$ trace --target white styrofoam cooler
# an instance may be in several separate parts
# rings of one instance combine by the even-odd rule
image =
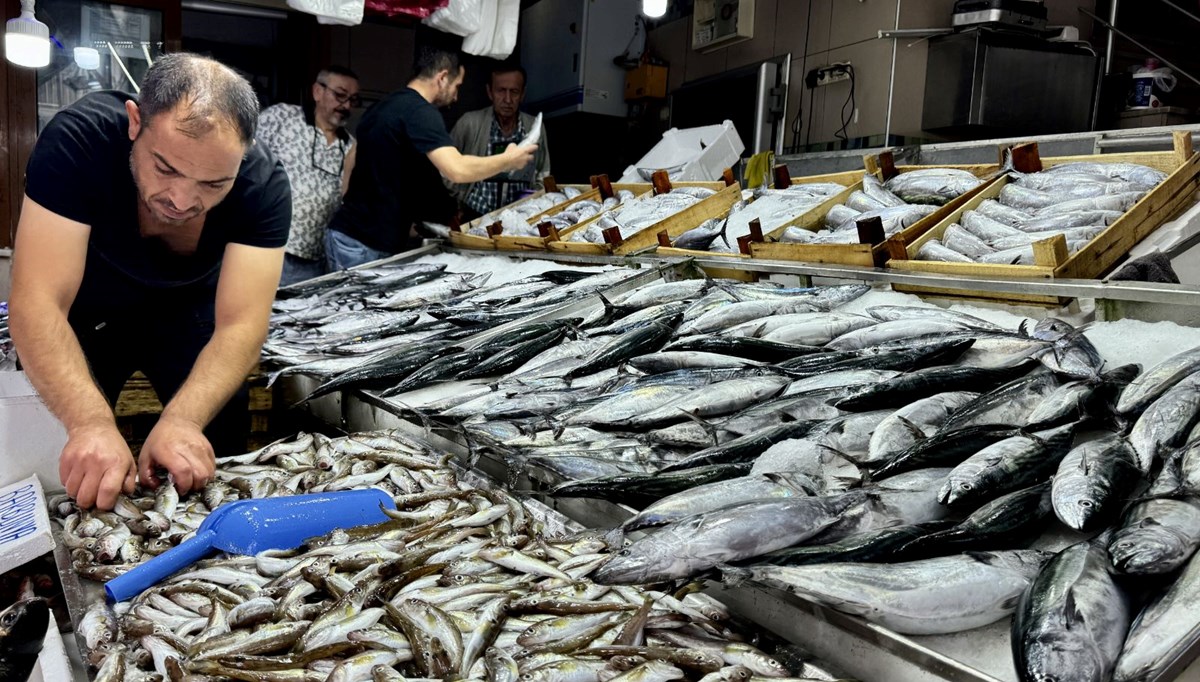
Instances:
[[[67,435],[64,427],[45,405],[25,376],[23,371],[0,372],[0,485],[36,474],[43,488],[50,491],[61,490],[62,486],[59,480],[58,465],[60,454],[67,441]]]
[[[738,160],[745,147],[731,121],[725,120],[723,124],[684,129],[673,128],[664,133],[661,141],[636,163],[625,170],[620,183],[647,182],[656,170],[667,170],[671,181],[712,181],[719,180],[724,169],[732,167]]]

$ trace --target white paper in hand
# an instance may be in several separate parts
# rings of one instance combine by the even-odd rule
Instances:
[[[530,146],[537,145],[540,140],[542,128],[543,114],[539,112],[532,127],[530,132],[518,144],[518,146]]]

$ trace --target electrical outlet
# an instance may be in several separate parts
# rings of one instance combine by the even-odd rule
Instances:
[[[851,66],[849,62],[843,63],[837,63],[824,67],[820,67],[814,70],[816,76],[814,85],[809,87],[817,87],[824,86],[843,81],[848,81],[850,77],[847,67]]]

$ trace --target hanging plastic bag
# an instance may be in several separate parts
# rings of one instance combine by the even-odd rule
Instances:
[[[438,10],[447,6],[450,0],[366,0],[364,8],[371,13],[390,17],[403,14],[423,19],[428,17]]]
[[[467,53],[501,60],[509,57],[515,47],[520,9],[520,0],[482,0],[481,24],[478,31],[464,38],[462,50]]]
[[[482,0],[450,0],[449,4],[445,7],[436,11],[422,22],[427,25],[441,31],[465,37],[479,30],[481,24]]]
[[[324,24],[354,26],[362,23],[364,11],[364,0],[287,0],[287,4],[291,9],[315,15],[319,23]]]

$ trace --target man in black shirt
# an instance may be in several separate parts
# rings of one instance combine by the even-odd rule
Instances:
[[[503,153],[485,157],[462,155],[456,148],[438,109],[455,103],[465,72],[457,54],[426,46],[417,54],[416,74],[405,89],[392,94],[368,110],[356,130],[357,142],[346,162],[351,169],[348,191],[326,234],[326,263],[331,272],[374,260],[405,250],[414,224],[425,221],[449,224],[456,211],[456,203],[444,185],[442,176],[457,184],[477,182],[503,172],[521,169],[532,163],[537,145],[509,145]]]
[[[68,440],[60,459],[60,477],[67,490],[82,507],[112,508],[120,491],[131,492],[138,475],[146,486],[156,487],[155,468],[166,468],[181,493],[203,486],[214,472],[214,444],[221,455],[237,454],[235,419],[246,421],[245,404],[225,406],[241,390],[264,342],[290,220],[290,187],[282,166],[253,140],[259,105],[250,85],[226,66],[196,55],[176,54],[159,58],[146,74],[139,97],[113,91],[93,92],[57,114],[39,138],[27,168],[26,192],[15,243],[10,318],[11,332],[27,376],[68,431]],[[135,463],[109,408],[131,374],[141,369],[166,405]]]

